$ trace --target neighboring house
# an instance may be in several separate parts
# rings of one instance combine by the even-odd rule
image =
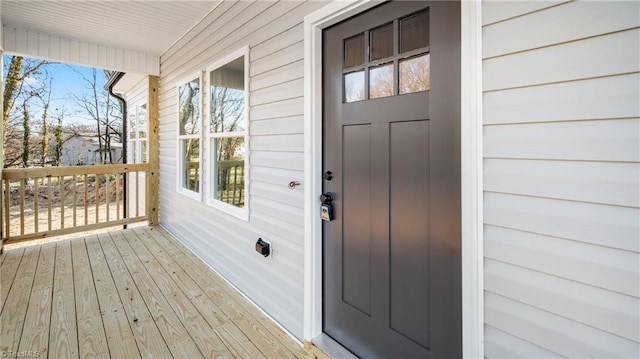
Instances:
[[[172,4],[158,3],[153,17],[131,21],[126,36],[102,37],[107,31],[88,32],[85,39],[64,24],[64,13],[81,14],[95,24],[108,13],[92,10],[92,3],[34,3],[27,6],[46,7],[50,18],[37,26],[51,34],[22,28],[31,13],[17,1],[2,1],[3,47],[5,52],[105,67],[128,72],[116,87],[125,93],[130,111],[146,104],[159,108],[158,128],[159,144],[159,166],[160,223],[297,339],[312,342],[341,357],[348,350],[363,357],[563,357],[640,358],[640,3],[635,1],[523,1],[403,2],[399,5],[344,1],[220,2],[203,11],[200,3],[186,2],[192,9],[162,23],[162,11]],[[133,39],[136,30],[153,37],[174,21],[186,30],[165,42]],[[272,254],[265,258],[254,251],[258,238],[271,242]],[[333,221],[321,222],[322,209],[332,212]],[[330,191],[333,199],[322,204],[319,195]],[[141,149],[140,134],[127,139]],[[198,18],[185,25],[189,13]]]
[[[63,166],[91,165],[100,164],[100,147],[97,135],[75,134],[71,134],[64,142],[62,147],[61,164]],[[121,143],[111,143],[111,154],[113,163],[121,163],[123,155],[123,147]]]

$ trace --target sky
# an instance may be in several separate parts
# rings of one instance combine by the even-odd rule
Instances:
[[[52,63],[46,66],[52,79],[51,85],[52,89],[51,95],[50,114],[52,117],[57,115],[63,108],[65,113],[64,120],[64,124],[79,123],[93,124],[94,122],[88,120],[88,115],[83,115],[81,108],[78,107],[72,98],[72,94],[80,96],[88,90],[88,84],[83,80],[82,75],[91,78],[92,68],[82,66],[57,63]],[[40,117],[42,112],[42,106],[41,101],[30,101],[30,109],[32,113],[32,118]],[[99,86],[101,87],[107,82],[102,69],[98,69],[97,73]],[[11,55],[4,55],[4,60],[3,78],[6,78],[6,72],[11,59]],[[39,81],[35,79],[31,81]]]

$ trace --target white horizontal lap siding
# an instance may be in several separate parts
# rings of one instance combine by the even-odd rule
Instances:
[[[485,287],[485,357],[640,357],[640,4],[636,2],[543,1],[527,2],[484,1],[483,6],[483,106]]]
[[[303,149],[303,19],[305,15],[323,6],[323,2],[242,2],[222,3],[161,57],[161,72],[159,95],[160,137],[160,222],[192,250],[294,335],[302,339],[303,313],[303,236],[304,232],[303,203],[304,174]],[[204,202],[191,199],[176,192],[177,145],[176,136],[176,88],[185,76],[199,72],[228,54],[249,45],[249,82],[250,216],[247,222],[209,206]],[[272,242],[274,254],[267,260],[254,251],[255,242],[260,237]],[[207,162],[202,164],[204,189],[210,184]],[[287,188],[290,181],[300,182],[300,186],[294,189]],[[209,149],[205,143],[204,152]]]
[[[159,75],[159,56],[152,54],[146,53],[132,49],[125,49],[68,38],[39,31],[6,25],[2,35],[5,51],[12,54],[86,66],[110,69],[125,72],[134,72],[155,75]]]

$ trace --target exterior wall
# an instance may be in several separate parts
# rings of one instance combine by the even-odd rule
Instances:
[[[302,182],[303,177],[303,16],[323,6],[323,2],[297,2],[223,2],[183,38],[161,56],[161,71],[159,99],[160,135],[160,222],[198,255],[294,335],[302,339],[303,323],[303,260],[304,202],[302,186],[292,190],[286,187],[291,180]],[[249,86],[250,180],[250,210],[248,222],[220,211],[206,204],[177,193],[177,88],[180,80],[205,68],[247,44],[250,48]],[[271,242],[273,247],[273,256],[265,259],[254,251],[255,243],[259,237]],[[203,187],[208,187],[210,180],[204,176]],[[202,169],[209,165],[203,162]]]
[[[82,137],[80,136],[74,136],[63,143],[61,162],[63,166],[90,165],[94,165],[96,162],[96,151],[98,148],[97,144],[91,143]]]
[[[640,4],[636,2],[500,2],[484,1],[483,6],[484,225],[485,357],[640,357],[640,84]]]
[[[99,156],[97,152],[99,148],[98,143],[80,136],[73,136],[64,142],[62,150],[61,162],[62,166],[94,165],[99,161]],[[112,144],[111,150],[114,163],[121,163],[123,153],[122,152],[122,148],[119,143],[115,144]]]
[[[144,79],[127,91],[126,99],[127,101],[127,110],[129,114],[136,112],[136,107],[141,105],[148,104],[148,77],[145,76]],[[136,191],[137,189],[139,199],[145,198],[146,194],[146,178],[145,173],[137,173],[138,178],[136,183],[136,174],[131,172],[128,176],[129,183],[128,187],[128,191]],[[136,215],[136,196],[132,195],[129,195],[129,214]],[[138,213],[141,215],[146,212],[145,201],[139,200],[138,203]],[[129,146],[127,150],[127,163],[135,163],[131,146]],[[127,130],[127,141],[129,135],[130,129]]]

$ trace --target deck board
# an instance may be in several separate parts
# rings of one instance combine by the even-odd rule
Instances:
[[[18,351],[21,352],[41,352],[43,357],[46,357],[48,345],[51,314],[54,266],[56,251],[55,243],[42,246],[29,299],[28,308],[23,327],[23,332]]]
[[[4,353],[17,353],[19,344],[22,334],[30,296],[39,256],[40,252],[40,247],[32,247],[26,249],[17,271],[14,281],[8,294],[6,302],[0,315],[0,351]]]
[[[209,325],[186,295],[181,289],[179,284],[174,281],[169,275],[169,273],[144,245],[141,238],[128,241],[157,285],[166,296],[173,310],[183,322],[190,322],[187,330],[202,353],[208,358],[228,358],[233,356],[222,340],[217,332]]]
[[[99,240],[102,247],[116,287],[121,299],[123,307],[128,319],[141,356],[144,358],[164,358],[171,357],[169,349],[153,319],[131,275],[119,254],[108,233],[99,234]]]
[[[48,355],[52,358],[73,358],[78,357],[78,342],[76,316],[75,294],[72,262],[71,243],[68,241],[61,241],[56,244],[56,256],[53,289],[52,307],[50,327],[49,348]]]
[[[2,305],[0,350],[4,352],[32,351],[44,358],[78,358],[85,357],[108,358],[314,358],[314,354],[304,349],[225,281],[161,227],[140,227],[121,231],[117,231],[23,248],[6,247],[1,262]]]
[[[3,260],[1,265],[2,270],[0,273],[0,311],[2,311],[11,287],[12,283],[14,282],[15,276],[21,261],[24,253],[24,249],[20,248],[2,255]]]
[[[94,278],[97,295],[110,354],[112,357],[125,358],[141,358],[132,330],[119,294],[116,287],[97,236],[85,240]]]
[[[120,253],[125,263],[132,275],[136,285],[140,292],[167,344],[174,358],[202,358],[204,357],[191,338],[183,323],[176,315],[167,301],[165,295],[157,286],[138,258],[128,242],[129,238],[132,236],[132,232],[128,233],[126,237],[120,232],[112,232],[111,235],[113,243]]]
[[[183,266],[183,267],[211,298],[218,299],[220,310],[248,337],[250,341],[256,344],[264,356],[271,358],[283,358],[296,357],[299,352],[304,352],[303,357],[309,357],[303,349],[296,346],[288,349],[280,343],[280,339],[273,333],[286,334],[270,321],[263,323],[260,319],[261,313],[253,308],[243,307],[252,305],[206,266],[201,260],[189,253],[187,249],[182,246],[176,246],[169,240],[170,234],[160,228],[146,228],[138,230],[147,232],[156,231],[161,235],[149,236],[156,241],[156,245],[164,250]],[[227,294],[220,297],[220,293]]]
[[[93,275],[84,238],[79,238],[71,241],[75,295],[77,328],[79,351],[80,357],[108,358],[110,356],[96,290],[94,283]]]
[[[265,358],[265,356],[254,343],[229,319],[220,306],[223,302],[219,302],[219,297],[213,299],[206,295],[198,283],[191,278],[163,247],[159,246],[151,232],[144,230],[137,230],[136,228],[135,232],[142,240],[142,242],[164,266],[168,269],[168,273],[180,287],[194,305],[198,308],[205,308],[220,307],[213,311],[202,311],[201,314],[210,326],[216,331],[223,341],[233,352],[234,356],[245,358]]]

